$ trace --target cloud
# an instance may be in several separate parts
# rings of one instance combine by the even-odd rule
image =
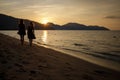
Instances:
[[[103,18],[110,19],[120,19],[120,16],[107,16]]]

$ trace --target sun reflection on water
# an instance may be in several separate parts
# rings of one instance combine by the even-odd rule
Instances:
[[[42,41],[45,43],[47,43],[47,31],[45,31],[47,30],[43,31],[42,36]]]

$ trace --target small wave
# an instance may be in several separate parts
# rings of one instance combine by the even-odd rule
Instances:
[[[112,51],[112,52],[117,54],[115,55],[119,55],[120,57],[120,51]]]
[[[72,45],[79,46],[84,46],[86,45],[75,43]]]
[[[72,51],[76,52],[80,52],[82,51],[72,49],[64,48],[61,49]]]
[[[96,52],[94,53],[99,53],[99,54],[108,56],[119,57],[120,59],[120,55],[112,54],[112,53],[100,52]]]
[[[88,54],[90,55],[98,57],[105,59],[112,60],[120,63],[120,56],[119,55],[111,54],[113,53],[100,52],[93,52],[96,54]]]
[[[90,50],[90,48],[86,47],[81,49],[87,50]]]

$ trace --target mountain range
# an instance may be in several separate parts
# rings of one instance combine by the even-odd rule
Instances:
[[[75,23],[71,23],[71,22],[64,25],[60,25],[52,23],[50,23],[50,22],[45,25],[31,20],[25,19],[24,18],[24,22],[27,27],[29,25],[29,21],[30,23],[32,21],[34,24],[35,25],[35,29],[40,30],[110,30],[108,28],[100,26],[88,26],[83,24]],[[14,30],[18,29],[18,26],[20,18],[17,18],[3,14],[0,14],[0,30]]]

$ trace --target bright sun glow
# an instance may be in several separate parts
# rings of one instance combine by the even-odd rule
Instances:
[[[44,19],[41,21],[42,24],[46,24],[50,21],[48,19]]]

